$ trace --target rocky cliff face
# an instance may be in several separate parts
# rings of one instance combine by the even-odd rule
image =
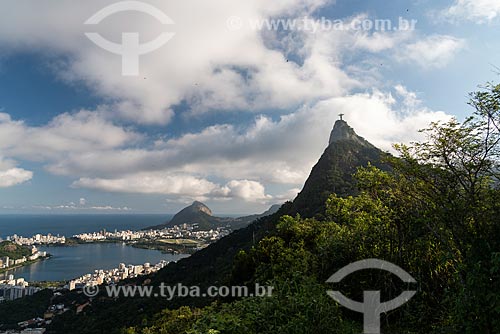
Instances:
[[[205,204],[198,201],[195,201],[189,208],[190,211],[195,212],[203,212],[210,216],[214,215],[213,214],[210,208],[208,208]]]
[[[324,211],[324,205],[330,194],[335,193],[340,196],[356,195],[357,189],[353,176],[358,167],[364,167],[369,163],[382,169],[390,168],[383,162],[384,153],[355,132],[345,120],[338,120],[335,124],[330,136],[329,145],[324,152],[322,156],[314,167],[302,190],[293,202],[290,214],[300,213],[304,217],[310,217],[320,214]]]
[[[362,137],[358,136],[354,130],[350,127],[346,121],[342,120],[338,120],[335,124],[330,136],[329,145],[331,145],[336,142],[347,141],[358,144],[362,146],[376,148],[372,144],[367,141]]]

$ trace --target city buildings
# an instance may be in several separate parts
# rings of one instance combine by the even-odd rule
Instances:
[[[26,237],[15,235],[7,237],[7,240],[11,241],[19,245],[27,246],[38,245],[44,245],[65,244],[67,239],[63,236],[54,236],[49,233],[48,235],[37,234],[31,237]]]
[[[153,266],[149,263],[145,263],[142,265],[127,265],[121,262],[118,267],[108,270],[95,270],[94,273],[84,275],[68,282],[66,287],[71,290],[82,288],[85,286],[95,286],[103,284],[115,284],[122,280],[150,274],[156,272],[165,267],[169,263],[166,261],[162,261]]]
[[[118,231],[110,232],[105,230],[98,232],[77,234],[77,235],[72,236],[82,242],[97,242],[109,240],[110,241],[130,241],[145,240],[154,241],[164,239],[187,239],[211,243],[229,234],[230,232],[229,228],[220,227],[209,230],[196,230],[196,224],[182,224],[184,225],[158,230],[134,231],[127,230],[125,231]]]
[[[38,288],[29,286],[29,283],[24,280],[24,278],[19,278],[15,279],[13,275],[9,275],[6,280],[0,280],[0,302],[13,300],[25,297],[26,296],[30,296],[41,290]]]

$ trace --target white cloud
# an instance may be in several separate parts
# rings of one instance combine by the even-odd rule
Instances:
[[[121,178],[110,179],[98,178],[83,178],[73,183],[74,187],[88,188],[111,192],[134,193],[150,194],[202,196],[215,190],[217,186],[213,183],[203,179],[188,175],[177,175],[158,172],[154,173],[139,173],[130,175],[126,175]]]
[[[128,207],[122,207],[104,206],[93,206],[88,208],[92,210],[103,211],[131,211],[132,209]]]
[[[172,2],[149,1],[168,15],[177,23],[168,28],[176,33],[175,38],[158,50],[141,58],[141,77],[122,77],[121,72],[121,60],[119,56],[104,51],[87,39],[84,34],[89,27],[83,24],[91,15],[114,1],[90,0],[82,2],[38,0],[36,4],[28,0],[19,0],[3,5],[0,23],[0,42],[7,49],[15,51],[38,51],[48,55],[58,76],[71,83],[83,83],[108,102],[99,109],[105,115],[138,123],[165,124],[172,119],[174,107],[185,101],[195,113],[229,111],[258,112],[271,109],[286,109],[321,99],[348,94],[351,89],[365,87],[371,82],[366,73],[358,73],[354,67],[343,67],[344,58],[350,58],[354,51],[365,50],[376,52],[393,49],[414,35],[411,31],[366,32],[351,30],[320,31],[316,33],[297,31],[280,32],[252,29],[247,22],[275,17],[303,17],[323,5],[335,2],[330,0],[290,0],[274,1],[271,6],[268,1],[250,1],[216,0],[209,3],[202,0],[189,0]],[[149,16],[135,13],[121,13],[109,18],[96,28],[106,39],[119,40],[123,29],[141,32],[143,40],[151,40],[158,36],[165,28]],[[232,31],[227,27],[227,19],[236,16],[244,22],[242,30]],[[349,20],[368,19],[366,14],[346,19],[346,27]],[[290,56],[300,61],[288,61]]]
[[[400,84],[399,84],[394,87],[394,88],[397,94],[403,99],[403,103],[406,107],[411,108],[415,108],[421,105],[422,101],[418,98],[416,93],[414,92],[408,91],[408,89],[404,86]]]
[[[33,172],[29,171],[19,168],[13,168],[5,170],[0,170],[0,188],[5,188],[20,184],[31,180],[33,176]]]
[[[245,180],[233,180],[222,186],[216,184],[207,180],[187,175],[172,174],[157,172],[151,173],[141,173],[124,176],[120,178],[110,179],[94,178],[96,179],[83,178],[73,183],[73,187],[87,188],[110,192],[151,194],[174,195],[188,200],[185,201],[215,199],[242,199],[246,201],[257,201],[269,199],[273,197],[265,194],[265,188],[260,182]]]
[[[59,157],[63,154],[78,154],[95,150],[112,149],[136,143],[142,136],[132,131],[113,124],[97,112],[81,111],[73,114],[66,113],[57,116],[45,126],[33,127],[27,125],[23,122],[12,120],[8,114],[0,114],[0,153],[9,156],[15,156],[33,160],[43,160],[48,158]]]
[[[428,37],[406,45],[397,53],[397,59],[402,62],[416,64],[425,69],[440,68],[445,67],[454,57],[458,52],[464,48],[466,44],[464,40],[452,36],[444,35],[433,35]]]
[[[302,66],[287,60],[282,50],[271,46],[279,43],[276,35],[263,33],[246,25],[239,31],[231,31],[226,24],[228,17],[239,16],[243,22],[275,16],[292,17],[308,14],[329,0],[292,0],[274,1],[271,6],[268,1],[248,1],[218,0],[209,2],[202,0],[190,0],[170,2],[160,1],[149,1],[171,17],[177,24],[167,27],[177,35],[162,48],[141,58],[141,77],[122,77],[121,72],[121,60],[119,56],[104,51],[87,39],[84,34],[89,29],[97,29],[100,34],[110,40],[120,40],[122,30],[141,32],[141,40],[151,40],[157,37],[165,28],[149,16],[131,12],[118,14],[113,18],[109,18],[97,27],[89,27],[82,24],[93,14],[115,0],[89,0],[84,2],[39,0],[34,3],[28,0],[17,0],[3,5],[0,23],[0,42],[4,48],[15,51],[37,50],[46,54],[52,62],[52,66],[61,79],[71,82],[84,83],[98,95],[110,101],[107,109],[110,114],[136,122],[157,124],[168,123],[173,114],[172,107],[186,100],[197,112],[208,109],[227,110],[237,109],[254,111],[264,108],[286,108],[326,94],[345,92],[351,81],[338,67],[334,59],[311,48],[309,54],[303,54],[306,60]],[[323,74],[320,70],[329,70]]]
[[[243,180],[233,180],[228,182],[224,187],[214,193],[216,196],[234,198],[250,201],[268,200],[273,197],[265,194],[265,187],[260,183],[255,181]]]
[[[450,7],[445,10],[444,13],[445,16],[454,19],[461,19],[473,21],[480,24],[483,23],[490,23],[496,19],[500,16],[500,2],[497,0],[455,0],[454,4]]]
[[[283,193],[278,195],[274,197],[274,199],[275,201],[284,202],[293,200],[298,195],[301,190],[300,188],[293,188]]]
[[[375,53],[395,48],[402,43],[414,37],[414,30],[383,31],[375,32],[364,31],[360,30],[346,36],[350,39],[349,43],[352,43],[353,48],[367,50]],[[361,22],[370,19],[370,17],[366,15],[359,15],[353,19]]]
[[[87,202],[85,198],[80,198],[79,202],[80,206],[85,206]]]
[[[12,159],[7,159],[3,157],[0,154],[0,170],[4,170],[14,168],[16,164],[15,161],[11,160]],[[0,119],[2,115],[3,114],[0,114]]]

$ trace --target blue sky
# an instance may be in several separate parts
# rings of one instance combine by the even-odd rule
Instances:
[[[362,135],[383,149],[390,150],[392,143],[419,139],[418,129],[432,121],[468,115],[467,94],[486,82],[498,80],[500,7],[496,0],[425,0],[386,2],[371,0],[281,0],[271,3],[261,0],[241,3],[229,0],[203,1],[145,1],[137,4],[154,6],[175,22],[166,28],[150,15],[130,11],[113,14],[94,27],[83,24],[92,15],[117,1],[60,2],[19,0],[1,2],[0,39],[0,213],[172,213],[194,200],[203,200],[218,214],[255,213],[294,197],[327,144],[329,133],[339,112]],[[106,39],[119,43],[122,32],[138,32],[143,43],[154,39],[166,30],[175,33],[174,37],[155,51],[140,57],[138,76],[123,76],[121,57],[102,49],[85,36],[85,32],[97,32]],[[316,30],[256,28],[255,23],[282,19],[299,20],[305,17],[311,20],[340,20],[349,28],[355,22],[385,19],[396,25],[400,18],[417,21],[415,30],[383,31],[372,29],[320,29]]]

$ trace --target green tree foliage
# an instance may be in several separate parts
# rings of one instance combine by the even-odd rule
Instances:
[[[15,260],[15,259],[19,259],[23,257],[24,256],[28,257],[27,256],[31,255],[31,250],[25,247],[16,244],[9,241],[2,241],[4,242],[0,242],[0,257],[8,257]]]

